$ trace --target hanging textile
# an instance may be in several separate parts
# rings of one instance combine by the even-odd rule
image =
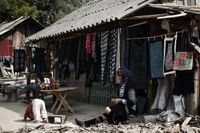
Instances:
[[[180,71],[187,70],[192,70],[193,66],[193,52],[192,52],[193,50],[189,43],[190,43],[188,39],[188,33],[184,32],[183,34],[178,34],[177,38],[176,51],[173,65],[173,69],[176,70],[182,70]]]
[[[164,79],[158,79],[158,85],[156,93],[156,96],[153,103],[151,107],[152,111],[154,109],[159,109],[164,110],[166,103],[165,99],[166,101],[165,95],[166,89],[164,87]]]
[[[75,76],[76,79],[79,79],[80,75],[80,57],[81,43],[81,38],[82,37],[78,38],[78,43],[77,54],[76,63]]]
[[[147,89],[147,43],[149,43],[145,40],[134,40],[136,41],[131,41],[131,45],[130,60],[130,71],[133,77],[133,82],[136,89],[140,89],[144,90]]]
[[[174,53],[175,55],[174,50],[174,45],[176,40],[173,38],[167,38],[167,36],[164,40],[164,75],[172,74],[176,73],[175,72],[173,69]]]
[[[188,32],[184,32],[182,33],[178,33],[177,36],[176,51],[177,52],[192,52],[193,50],[194,49],[190,46],[189,37],[189,33]]]
[[[77,56],[77,58],[79,61],[79,67],[80,65],[79,70],[80,72],[79,73],[81,74],[85,72],[86,72],[86,65],[87,63],[85,58],[86,56],[86,52],[84,50],[85,43],[86,41],[85,42],[86,38],[84,33],[83,36],[81,36],[79,44],[80,42],[79,46],[80,44],[80,51],[76,51],[80,53],[79,54],[81,55]]]
[[[151,77],[154,78],[162,78],[163,76],[163,42],[161,41],[156,41],[154,42],[150,42],[149,46],[150,62]]]
[[[105,78],[104,75],[106,72],[105,73],[106,59],[107,51],[108,39],[109,31],[104,31],[106,32],[101,32],[101,80],[103,83]]]
[[[14,72],[20,72],[25,71],[25,50],[19,49],[15,49],[14,52]]]
[[[96,33],[92,33],[91,40],[91,47],[92,53],[92,57],[96,62]]]
[[[181,94],[185,95],[187,94],[194,93],[194,72],[189,70],[185,70],[187,71],[176,71],[175,85],[174,86],[173,94],[177,95],[181,95]]]
[[[128,67],[129,65],[129,44],[128,46],[129,41],[126,40],[128,36],[128,27],[125,27],[121,29],[120,40],[120,66],[124,68],[130,68]]]
[[[92,52],[91,39],[91,33],[86,33],[86,42],[85,47],[86,53],[91,54]]]
[[[151,109],[159,109],[163,110],[169,108],[170,104],[170,100],[172,99],[170,99],[172,95],[172,91],[174,86],[174,80],[175,82],[174,77],[176,76],[172,75],[167,75],[165,78],[161,79],[157,79],[158,83],[157,92],[156,91],[156,96],[153,103],[151,107]]]
[[[103,83],[103,84],[111,82],[115,81],[114,80],[116,64],[116,60],[117,44],[117,31],[115,28],[114,30],[108,31],[101,33],[101,80]]]
[[[116,29],[112,30],[110,32],[109,50],[108,53],[109,61],[108,59],[109,73],[109,78],[110,82],[113,82],[114,80],[115,74],[116,62],[117,46],[117,33],[118,33]]]
[[[100,65],[101,67],[100,61],[101,57],[99,55],[100,52],[98,51],[100,50],[99,45],[100,47],[99,40],[101,38],[97,38],[99,37],[99,34],[93,33],[91,33],[92,37],[91,35],[92,52],[91,54],[87,54],[86,52],[87,64],[88,68],[87,66],[86,76],[86,80],[85,87],[90,87],[92,86],[92,82],[96,82],[100,81],[99,76],[99,70],[101,69]]]
[[[35,72],[39,74],[43,72],[46,72],[45,55],[45,52],[44,54],[45,49],[43,48],[36,48],[35,50],[34,57],[35,71]]]
[[[174,60],[173,69],[176,70],[192,70],[193,66],[193,53],[191,52],[176,52]]]

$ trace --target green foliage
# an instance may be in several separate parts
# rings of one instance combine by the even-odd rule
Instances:
[[[31,15],[32,17],[36,17],[38,12],[37,11],[37,7],[35,6],[30,6],[29,3],[26,2],[26,0],[0,0],[0,22],[5,21],[9,21],[20,17],[21,16],[26,16]]]
[[[45,25],[49,25],[51,24],[65,15],[65,14],[68,10],[65,5],[66,5],[66,2],[62,0],[30,0],[30,2],[31,4],[36,6],[38,10],[38,13],[37,20],[41,23]]]
[[[26,16],[30,15],[31,16],[37,20],[42,24],[47,26],[51,24],[59,19],[63,17],[67,14],[71,12],[79,7],[85,3],[89,1],[90,0],[0,0],[0,22],[6,21],[10,21],[14,19],[18,18],[21,16]]]
[[[6,20],[6,15],[7,17],[6,13],[8,5],[8,4],[7,0],[0,0],[0,22],[3,22],[1,21]]]

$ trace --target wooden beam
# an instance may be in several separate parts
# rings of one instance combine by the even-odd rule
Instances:
[[[120,20],[126,20],[139,19],[150,19],[159,17],[169,15],[169,13],[161,13],[163,14],[158,14],[146,15],[132,16],[134,17],[123,18]]]
[[[182,11],[181,12],[180,14],[170,15],[167,16],[157,17],[157,19],[167,19],[174,18],[183,17],[187,15],[188,14]]]

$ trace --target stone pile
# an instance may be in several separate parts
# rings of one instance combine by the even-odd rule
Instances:
[[[82,133],[131,133],[199,133],[200,131],[200,117],[198,116],[189,116],[182,118],[172,123],[157,123],[159,122],[153,123],[132,123],[124,125],[121,124],[117,125],[109,125],[105,123],[98,124],[90,127],[84,128],[76,126],[71,126],[67,124],[59,125],[42,124],[36,127],[29,127],[25,125],[25,126],[17,131],[17,133]]]

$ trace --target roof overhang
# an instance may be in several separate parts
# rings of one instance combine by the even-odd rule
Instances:
[[[67,15],[53,24],[40,31],[25,39],[24,43],[29,43],[35,41],[56,37],[61,35],[68,34],[75,32],[77,32],[88,29],[96,27],[104,24],[109,23],[120,20],[125,17],[148,5],[148,4],[153,2],[157,0],[92,0],[94,1],[89,2],[78,9]]]
[[[155,8],[168,10],[177,11],[181,12],[181,11],[186,13],[200,15],[200,7],[194,6],[187,6],[174,4],[168,3],[164,3],[166,4],[149,4],[149,6]]]

